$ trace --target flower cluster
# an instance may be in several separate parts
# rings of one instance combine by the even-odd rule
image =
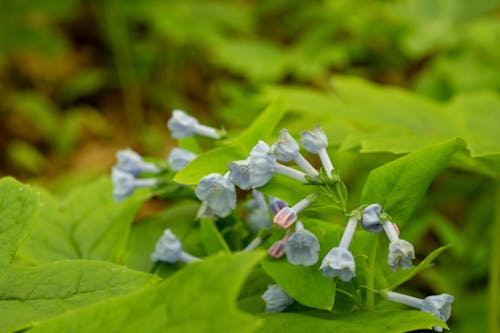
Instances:
[[[281,129],[278,139],[270,145],[260,140],[253,146],[246,158],[229,162],[226,173],[211,173],[201,178],[193,193],[202,202],[196,217],[227,218],[223,223],[233,221],[232,215],[237,206],[237,188],[247,192],[246,196],[250,198],[245,204],[248,229],[256,235],[241,251],[246,253],[263,245],[266,239],[274,234],[274,241],[267,251],[271,258],[280,259],[286,255],[288,263],[299,266],[313,266],[319,262],[320,243],[317,236],[307,228],[307,220],[299,221],[299,215],[317,200],[321,193],[334,200],[345,213],[345,196],[341,193],[345,188],[327,152],[328,142],[327,136],[321,127],[315,126],[312,131],[303,131],[298,142],[290,134],[286,129]],[[323,277],[337,279],[347,283],[356,278],[356,263],[354,255],[349,249],[359,223],[366,232],[377,233],[384,231],[389,241],[387,263],[392,271],[411,268],[415,253],[413,245],[400,237],[399,229],[380,204],[375,203],[356,209],[350,213],[339,243],[328,251],[318,265]],[[117,165],[111,170],[114,187],[114,196],[117,201],[122,200],[139,187],[157,187],[159,183],[157,175],[164,172],[175,173],[197,158],[197,154],[181,148],[174,148],[169,154],[165,168],[143,160],[140,155],[129,149],[117,152]],[[277,174],[284,175],[302,184],[313,184],[319,191],[308,195],[289,206],[281,199],[264,194],[258,190],[269,182]],[[445,322],[450,316],[453,296],[444,294],[421,299],[385,290],[380,292],[388,300],[408,305],[433,314]],[[167,124],[173,138],[183,138],[194,135],[200,135],[215,139],[223,138],[226,132],[202,124],[195,118],[175,109]],[[181,241],[170,229],[166,229],[157,242],[151,257],[151,261],[171,263],[183,262],[188,263],[202,260],[184,250]],[[271,284],[262,296],[266,312],[281,312],[295,301],[280,285]],[[309,153],[318,155],[323,169],[317,170],[300,152],[301,146]],[[294,162],[297,168],[284,164]],[[434,327],[437,332],[442,327]]]

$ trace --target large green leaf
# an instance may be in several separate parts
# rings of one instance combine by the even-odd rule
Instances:
[[[33,233],[22,246],[19,251],[22,258],[37,263],[41,263],[66,259],[97,259],[120,262],[122,258],[132,222],[139,208],[149,196],[143,193],[139,193],[120,203],[113,201],[111,181],[104,177],[87,185],[73,189],[66,199],[62,201],[44,192],[41,193],[41,203],[39,223],[35,227]]]
[[[406,332],[421,329],[430,329],[434,326],[438,326],[447,327],[444,323],[433,315],[420,311],[387,310],[381,311],[358,312],[347,314],[336,315],[325,312],[283,313],[273,314],[269,314],[260,316],[265,319],[265,323],[258,332],[265,333],[277,333],[281,332],[292,333],[300,333],[309,331],[327,333],[378,333],[382,332],[389,333],[393,333]]]
[[[252,147],[260,140],[269,140],[270,136],[285,112],[285,102],[281,99],[279,99],[271,104],[256,118],[252,124],[237,137],[227,146],[214,149],[200,155],[185,167],[175,176],[174,180],[179,183],[186,184],[197,184],[201,178],[213,172],[224,174],[228,171],[227,163],[236,160],[246,159]]]
[[[217,332],[235,332],[242,333],[255,331],[260,325],[261,321],[250,315],[237,310],[235,301],[237,294],[250,270],[263,255],[255,252],[245,254],[214,257],[200,262],[190,264],[159,285],[134,294],[109,300],[96,305],[83,308],[42,323],[36,324],[30,332],[76,332],[80,333],[91,332],[118,332],[122,333],[131,332]]]
[[[84,260],[69,260],[46,264],[34,267],[13,269],[9,271],[0,278],[0,318],[0,332],[13,332],[26,328],[36,322],[42,322],[47,319],[71,310],[98,302],[102,300],[132,292],[144,287],[153,285],[159,280],[157,276],[130,270],[122,266],[105,262]]]
[[[453,139],[422,149],[393,161],[371,171],[367,179],[362,192],[362,203],[366,204],[379,203],[391,216],[397,223],[405,222],[411,215],[422,197],[434,178],[446,168],[451,157],[455,150],[456,140]]]
[[[21,184],[12,178],[4,178],[0,180],[0,272],[7,267],[14,256],[24,238],[29,234],[35,222],[38,209],[38,197],[29,186]]]

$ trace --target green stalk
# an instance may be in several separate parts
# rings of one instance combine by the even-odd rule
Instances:
[[[131,45],[128,34],[126,22],[122,10],[123,5],[121,0],[106,0],[99,5],[103,5],[103,17],[104,25],[112,51],[122,95],[123,101],[123,108],[129,129],[135,129],[140,130],[143,124],[142,113],[142,104],[137,77],[134,66]]]
[[[378,245],[378,241],[379,239],[378,234],[375,234],[373,239],[368,261],[368,271],[366,283],[367,285],[367,310],[373,310],[375,303],[375,294],[374,289],[375,271],[376,257]]]

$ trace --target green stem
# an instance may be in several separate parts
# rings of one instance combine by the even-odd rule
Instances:
[[[366,283],[367,285],[367,306],[368,310],[373,310],[375,303],[374,283],[375,277],[375,270],[376,258],[378,243],[378,238],[379,240],[378,234],[375,234],[373,238],[371,249],[369,256],[368,263],[368,271]]]
[[[124,15],[122,9],[123,4],[121,0],[106,0],[103,4],[103,11],[105,26],[111,46],[121,90],[123,101],[123,107],[129,129],[141,129],[143,123],[142,114],[142,104],[139,90],[137,77],[134,66],[131,45],[128,34]]]
[[[489,324],[489,332],[494,333],[500,332],[498,321],[499,323],[500,304],[500,242],[494,240],[500,237],[500,205],[497,203],[496,208],[493,230],[493,234],[490,263],[489,278],[489,316],[488,320]],[[496,202],[500,204],[500,183],[497,182],[496,191]]]

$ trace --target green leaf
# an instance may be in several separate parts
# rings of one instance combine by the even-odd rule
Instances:
[[[390,333],[406,332],[421,329],[430,329],[434,326],[448,327],[443,322],[431,314],[420,311],[408,310],[409,311],[397,310],[391,310],[389,311],[374,311],[335,315],[330,313],[315,311],[299,313],[282,313],[262,315],[262,317],[266,322],[258,332],[265,333],[277,333],[281,332],[292,333],[300,333],[309,331],[327,333],[377,333],[381,332]]]
[[[268,105],[266,109],[252,122],[252,124],[237,137],[236,141],[243,145],[248,154],[253,146],[260,140],[267,141],[269,140],[273,131],[285,114],[286,106],[286,101],[282,98],[280,98]]]
[[[177,173],[173,180],[178,183],[185,184],[197,184],[201,178],[211,173],[215,173],[224,174],[228,171],[228,167],[227,163],[236,160],[246,159],[244,151],[240,147],[234,146],[228,146],[226,147],[220,147],[201,154]]]
[[[114,262],[121,262],[132,222],[138,210],[149,195],[142,193],[137,193],[121,203],[117,203],[113,200],[111,180],[105,178],[101,178],[85,186],[74,188],[63,202],[44,192],[41,193],[41,203],[39,223],[35,227],[31,235],[19,250],[22,258],[37,263],[42,263],[66,259],[76,259],[80,258],[108,260]]]
[[[37,322],[41,322],[51,317],[113,297],[130,293],[144,287],[153,285],[159,280],[157,276],[130,270],[122,266],[104,262],[83,260],[69,260],[51,263],[34,267],[13,269],[9,271],[0,278],[0,318],[0,332],[9,332],[21,330],[30,326]]]
[[[455,139],[436,144],[407,155],[384,165],[370,172],[367,179],[362,192],[362,203],[366,204],[379,203],[384,209],[393,218],[394,222],[400,223],[405,222],[410,217],[420,200],[435,177],[445,169],[451,157],[455,150],[456,140]]]
[[[48,321],[39,324],[35,324],[31,332],[67,332],[90,333],[104,331],[109,333],[118,332],[122,333],[131,332],[204,332],[211,333],[229,332],[248,333],[253,332],[260,326],[261,321],[250,315],[237,310],[235,302],[237,294],[250,270],[258,261],[262,257],[262,253],[255,252],[246,254],[219,256],[213,257],[200,262],[189,264],[177,273],[157,286],[126,296],[112,299],[68,313]]]
[[[12,178],[8,177],[0,180],[0,271],[5,269],[15,255],[21,243],[30,232],[36,220],[39,204],[38,195],[34,193],[30,186],[24,185]]]
[[[279,79],[284,75],[288,61],[288,53],[276,44],[268,42],[262,39],[256,40],[231,40],[227,39],[220,42],[213,48],[215,61],[221,66],[255,81],[273,81]]]
[[[217,148],[201,154],[194,160],[187,165],[174,177],[174,181],[183,184],[197,184],[202,177],[214,172],[224,174],[228,171],[228,163],[232,161],[246,159],[252,147],[260,140],[268,140],[274,129],[285,113],[285,102],[280,98],[279,100],[269,105],[243,133],[227,146]]]
[[[205,218],[200,221],[201,236],[202,238],[203,244],[208,255],[214,254],[220,252],[230,253],[229,247],[217,228],[213,220],[209,218]]]
[[[325,278],[319,268],[322,260],[331,248],[335,246],[342,232],[342,228],[317,220],[304,220],[305,228],[309,230],[316,235],[320,243],[319,260],[315,265],[306,267],[306,266],[293,265],[284,258],[277,260],[268,256],[261,262],[261,266],[274,280],[278,284],[293,298],[300,303],[307,306],[319,309],[331,309],[334,303],[336,285],[333,278]],[[271,239],[269,245],[277,239]]]
[[[451,246],[448,245],[447,246],[443,246],[435,250],[431,253],[417,266],[413,267],[409,270],[400,270],[392,274],[387,274],[388,278],[388,282],[389,286],[386,288],[391,290],[408,281],[415,276],[421,271],[425,269],[433,266],[432,261],[433,263],[434,259]]]

